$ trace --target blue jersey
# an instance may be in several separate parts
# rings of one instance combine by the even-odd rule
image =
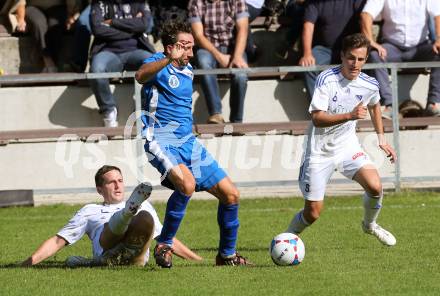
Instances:
[[[149,116],[143,116],[142,120],[146,126],[145,128],[153,128],[156,135],[161,132],[173,132],[178,139],[192,133],[192,126],[193,120],[192,115],[193,69],[190,64],[179,68],[169,64],[161,70],[145,84],[142,90],[145,101],[143,109],[148,112]],[[152,56],[144,60],[144,64],[160,60],[166,57],[163,53],[157,53]]]

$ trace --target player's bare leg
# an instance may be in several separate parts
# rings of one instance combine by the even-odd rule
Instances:
[[[141,266],[145,266],[145,257],[146,253],[150,247],[153,236],[154,230],[154,220],[150,213],[146,211],[140,211],[133,219],[123,240],[124,244],[129,247],[137,250],[138,254],[134,255],[130,263],[134,265]]]
[[[139,211],[132,219],[125,234],[118,241],[116,236],[110,236],[111,240],[106,240],[106,238],[101,235],[101,241],[105,241],[106,245],[104,248],[103,255],[99,259],[103,265],[121,265],[132,264],[140,266],[145,266],[145,254],[151,243],[152,236],[154,231],[154,218],[146,211]],[[105,229],[109,234],[109,225],[105,224]]]
[[[137,251],[130,251],[124,243],[128,231],[132,222],[140,219],[135,216],[142,203],[151,195],[152,188],[150,184],[146,183],[140,183],[133,191],[126,203],[125,208],[118,211],[113,214],[108,223],[105,224],[100,236],[100,244],[104,251],[100,257],[91,259],[80,256],[71,256],[67,258],[66,265],[70,267],[82,267],[102,265],[109,265],[126,264],[131,263],[124,259],[122,259],[123,255],[128,258],[130,253],[132,258]],[[142,214],[138,217],[141,217],[145,214]]]
[[[365,191],[363,199],[364,211],[364,218],[362,222],[362,228],[364,232],[373,235],[382,243],[388,246],[392,246],[396,244],[396,239],[390,232],[384,229],[376,223],[376,221],[382,208],[383,192],[381,180],[376,168],[372,165],[366,165],[357,172],[353,178],[357,182],[363,187]]]
[[[300,234],[306,228],[315,222],[319,218],[322,211],[324,207],[324,201],[315,201],[305,200],[304,207],[302,210],[295,214],[288,227],[286,231],[290,233]]]
[[[108,223],[106,223],[100,237],[100,244],[104,250],[110,249],[120,242],[125,235],[131,222],[133,218],[136,214],[142,203],[150,197],[152,190],[152,185],[145,183],[141,183],[135,188],[126,203],[125,208],[113,214]]]
[[[238,215],[239,199],[240,193],[229,177],[225,177],[219,182],[208,190],[208,192],[215,196],[219,201],[217,220],[220,228],[220,235],[219,252],[216,257],[216,265],[253,265],[248,260],[236,252],[236,245],[239,223]]]
[[[188,196],[190,196],[194,193],[195,189],[195,185],[196,183],[194,177],[188,167],[183,164],[179,164],[178,166],[172,168],[168,174],[167,177],[177,190],[183,193]]]

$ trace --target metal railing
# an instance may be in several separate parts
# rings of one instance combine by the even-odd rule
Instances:
[[[45,83],[66,82],[80,80],[86,80],[104,78],[134,78],[135,72],[114,72],[112,73],[68,73],[34,74],[10,75],[0,76],[0,86],[4,84],[12,84],[17,85],[35,83]],[[321,71],[337,65],[320,65],[311,67],[293,66],[263,67],[246,68],[246,69],[239,68],[213,69],[208,70],[198,69],[194,70],[194,75],[218,74],[225,75],[229,75],[237,73],[248,73],[250,77],[254,74],[263,73],[270,77],[280,76],[289,73],[295,73],[313,71]],[[398,106],[398,70],[402,69],[425,68],[440,67],[440,62],[408,62],[404,63],[385,63],[365,64],[363,70],[372,69],[389,69],[391,74],[392,102],[393,106]],[[398,108],[393,108],[393,114],[392,118],[393,126],[393,145],[397,154],[397,160],[395,164],[394,182],[396,192],[401,191],[401,153],[399,135],[399,123]],[[135,80],[134,85],[134,95],[136,111],[141,111],[140,87]],[[136,128],[139,135],[142,125],[140,118],[137,118]],[[142,142],[137,147],[139,153],[143,153]]]

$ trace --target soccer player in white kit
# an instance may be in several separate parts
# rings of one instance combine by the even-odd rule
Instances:
[[[104,199],[103,204],[89,204],[80,209],[56,235],[48,239],[29,257],[23,262],[21,266],[31,266],[37,264],[58,252],[67,245],[73,244],[81,239],[86,233],[92,243],[93,259],[76,256],[69,257],[66,261],[66,266],[73,267],[104,265],[126,265],[130,264],[142,266],[148,261],[149,247],[152,239],[160,234],[162,226],[154,208],[147,200],[151,194],[152,188],[150,184],[142,183],[136,187],[128,200],[124,202],[124,194],[125,188],[121,171],[118,167],[105,165],[98,170],[95,176],[95,180],[97,191]],[[200,260],[202,259],[174,237],[174,252],[179,256],[187,259]]]
[[[379,148],[384,151],[392,163],[397,159],[394,149],[385,141],[380,106],[379,86],[376,80],[361,72],[362,67],[367,60],[370,44],[363,34],[354,34],[344,38],[341,53],[342,65],[324,71],[318,76],[313,97],[309,109],[312,119],[312,124],[309,129],[306,148],[299,176],[299,185],[305,200],[304,208],[295,215],[286,231],[298,234],[318,219],[323,208],[326,185],[335,169],[339,171],[346,177],[358,182],[365,190],[363,199],[364,211],[364,217],[361,225],[364,232],[373,235],[384,245],[391,246],[396,244],[395,237],[376,223],[382,205],[383,193],[381,181],[377,171],[367,155],[363,150],[356,135],[356,123],[358,119],[365,119],[369,111],[379,142]]]

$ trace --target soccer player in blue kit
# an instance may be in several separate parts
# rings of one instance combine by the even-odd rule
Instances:
[[[195,191],[207,191],[219,199],[217,219],[220,230],[219,250],[216,259],[216,265],[250,265],[249,261],[235,251],[239,224],[238,214],[239,202],[239,192],[231,180],[209,153],[192,134],[192,117],[193,69],[188,60],[193,57],[194,40],[189,25],[179,22],[171,22],[164,28],[161,38],[164,48],[164,52],[157,53],[146,59],[144,63],[136,73],[135,78],[139,83],[144,84],[142,94],[145,99],[143,103],[144,114],[142,118],[145,125],[144,130],[146,137],[145,149],[150,163],[162,174],[162,185],[174,190],[167,203],[166,212],[161,233],[157,239],[157,244],[154,250],[154,256],[157,264],[162,267],[168,268],[172,267],[172,239],[175,235],[184,216],[188,202]]]

